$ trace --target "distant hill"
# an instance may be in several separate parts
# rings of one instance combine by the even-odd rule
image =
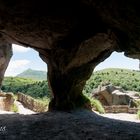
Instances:
[[[29,69],[28,69],[23,72],[17,75],[16,77],[25,78],[27,78],[35,80],[47,80],[47,72],[45,71],[41,71]]]
[[[3,92],[13,92],[15,94],[19,93],[17,92],[21,92],[23,93],[31,96],[35,98],[39,98],[48,97],[49,99],[50,95],[50,91],[48,87],[48,82],[46,80],[42,81],[38,81],[27,78],[13,77],[5,77],[3,83],[2,88],[1,88]]]
[[[140,92],[140,71],[131,70],[125,69],[119,69],[109,68],[111,69],[106,69],[94,72],[93,73],[88,81],[87,81],[83,91],[83,93],[87,95],[91,95],[92,91],[96,88],[101,84],[104,84],[109,83],[115,86],[118,86],[123,88],[121,89],[127,90]],[[29,69],[18,75],[18,77],[5,77],[4,81],[3,82],[2,90],[6,92],[10,92],[17,93],[18,91],[31,95],[36,98],[37,97],[43,97],[47,95],[49,98],[50,94],[50,91],[48,87],[48,82],[46,81],[37,81],[34,79],[41,79],[41,80],[45,77],[46,79],[46,72],[38,71]],[[23,76],[25,78],[19,78]],[[44,76],[43,74],[44,72]],[[29,78],[30,76],[30,80]]]
[[[106,69],[94,72],[90,78],[86,83],[86,85],[83,92],[86,93],[90,94],[91,92],[101,84],[105,84],[109,83],[114,85],[115,86],[119,86],[125,90],[135,91],[140,92],[140,71],[125,69],[113,68],[109,68],[111,69]]]

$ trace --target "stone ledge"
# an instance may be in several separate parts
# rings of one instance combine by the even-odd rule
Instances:
[[[114,105],[112,106],[104,106],[105,112],[108,113],[127,113],[136,114],[138,110],[138,108],[129,108],[129,106],[127,105]]]
[[[48,108],[44,106],[44,105],[37,101],[33,98],[30,96],[26,95],[22,93],[18,93],[17,96],[17,100],[23,104],[24,106],[33,111],[38,112],[45,112],[47,109]]]

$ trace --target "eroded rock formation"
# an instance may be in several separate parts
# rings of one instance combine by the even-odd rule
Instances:
[[[2,39],[1,38],[0,36],[0,93],[1,91],[2,81],[4,77],[4,74],[6,70],[10,60],[12,56],[12,49],[11,44]]]
[[[43,112],[47,111],[47,107],[43,104],[37,101],[33,98],[32,97],[19,92],[18,94],[17,92],[17,101],[19,101],[21,103],[27,108],[35,112]]]
[[[19,1],[15,0],[11,1],[0,0],[0,34],[9,42],[31,47],[35,49],[39,52],[41,57],[48,65],[48,80],[54,97],[50,104],[50,109],[66,110],[81,107],[88,107],[89,102],[81,93],[84,85],[86,81],[90,76],[95,66],[105,59],[114,51],[121,51],[125,52],[125,55],[135,58],[140,58],[140,30],[139,26],[140,22],[139,7],[138,0],[134,1],[121,1],[109,0],[108,2],[105,0],[77,0],[79,1],[71,0],[66,1],[62,0],[58,1],[53,0],[39,1],[30,0],[30,1],[21,0]]]
[[[12,106],[14,103],[13,93],[5,93],[1,92],[0,95],[0,110],[7,111],[11,111],[12,107]]]
[[[136,102],[140,100],[140,98],[139,93],[131,91],[122,91],[124,90],[119,87],[116,87],[112,85],[107,85],[105,86],[99,86],[98,89],[96,89],[93,93],[93,97],[99,100],[100,100],[101,103],[105,106],[121,105],[128,105],[130,107],[137,107],[137,106]]]

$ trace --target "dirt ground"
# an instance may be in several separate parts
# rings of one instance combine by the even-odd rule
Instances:
[[[34,114],[35,112],[29,109],[24,107],[23,104],[18,101],[13,102],[15,103],[18,109],[18,113],[21,114],[27,115],[30,114]]]
[[[10,114],[6,114],[0,115],[0,140],[140,140],[140,123],[110,119],[99,115],[94,112],[92,112],[85,110],[76,110],[78,111],[66,112],[49,112],[38,114],[28,115]]]
[[[140,123],[140,120],[138,119],[137,114],[123,113],[111,113],[99,114],[98,112],[94,112],[101,116],[113,119],[125,121],[134,122]]]

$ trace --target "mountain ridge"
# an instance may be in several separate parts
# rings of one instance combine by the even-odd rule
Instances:
[[[38,70],[34,70],[30,68],[17,75],[15,76],[17,77],[30,79],[37,80],[42,80],[40,81],[44,80],[47,80],[47,72],[45,71]]]

